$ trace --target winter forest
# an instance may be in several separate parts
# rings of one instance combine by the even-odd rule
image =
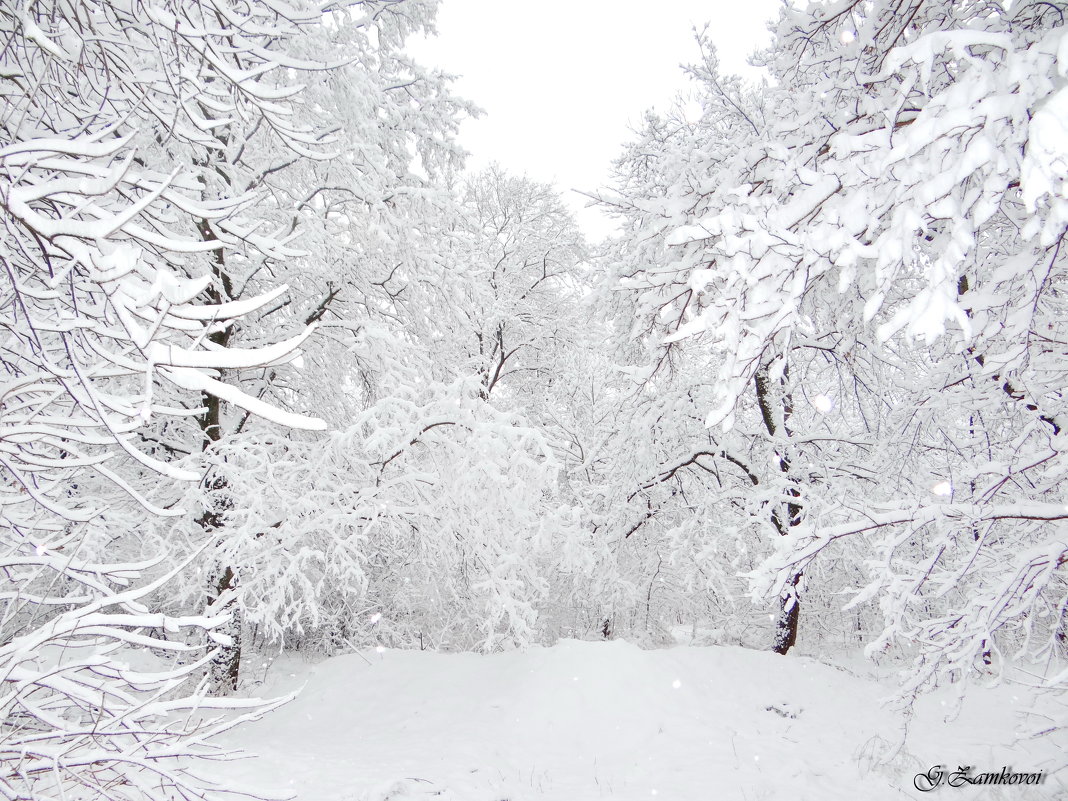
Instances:
[[[1043,743],[1063,748],[1068,718],[1068,253],[1068,4],[1057,0],[840,0],[783,4],[770,47],[753,56],[769,76],[761,86],[724,73],[710,40],[699,34],[687,72],[697,103],[645,116],[592,198],[619,226],[604,242],[587,242],[557,189],[503,169],[467,170],[457,127],[480,109],[406,53],[406,39],[433,30],[436,0],[0,0],[0,474],[0,798],[17,800],[284,797],[293,790],[221,782],[218,766],[248,724],[282,729],[290,695],[261,688],[266,663],[368,666],[462,653],[476,666],[571,650],[603,662],[604,681],[647,652],[747,666],[720,695],[761,683],[783,689],[805,664],[849,697],[835,655],[882,670],[878,695],[907,722],[863,749],[881,782],[913,798],[913,774],[949,760],[908,740],[910,711],[936,692],[957,699],[1026,683],[1030,712],[1007,718],[1003,734],[1029,745],[996,765],[1049,773],[1040,790],[1055,798],[1065,753],[1039,764]],[[549,768],[508,790],[425,789],[447,801],[548,797]],[[785,784],[717,796],[707,778],[686,798],[784,798]],[[759,702],[762,725],[806,725],[806,712]],[[421,784],[384,790],[335,796],[372,801],[417,797]],[[649,791],[601,783],[598,797],[650,797]],[[855,742],[838,755],[842,765],[858,763]]]

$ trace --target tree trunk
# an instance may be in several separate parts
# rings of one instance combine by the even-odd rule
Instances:
[[[237,605],[230,603],[230,619],[221,633],[229,636],[230,644],[220,645],[210,665],[210,679],[211,689],[214,694],[226,694],[237,690],[239,678],[242,646],[242,616]],[[226,567],[213,585],[214,595],[209,595],[209,606],[218,601],[219,597],[228,591],[237,588],[237,576],[230,567]]]
[[[239,679],[242,638],[242,619],[239,606],[231,601],[229,607],[231,618],[223,633],[229,636],[230,645],[219,645],[210,670],[211,692],[221,695],[236,691]],[[224,530],[225,515],[233,503],[224,495],[228,485],[224,476],[204,476],[209,506],[197,521],[208,537],[221,538]],[[207,451],[222,438],[222,401],[217,397],[203,392],[204,413],[197,419],[203,434],[202,449]],[[217,283],[211,284],[204,290],[209,304],[219,304],[234,300],[233,284],[227,269],[224,252],[220,249],[214,252],[213,272]],[[221,594],[237,589],[238,577],[236,569],[228,563],[218,566],[209,581],[207,601],[209,606],[217,604]],[[221,347],[228,347],[234,332],[234,326],[209,334],[208,340]],[[207,220],[201,220],[199,227],[203,241],[212,241],[217,238]]]
[[[796,643],[800,616],[800,601],[799,592],[802,575],[800,570],[791,575],[785,584],[779,599],[779,611],[772,650],[777,653],[785,655]],[[773,408],[773,400],[767,364],[762,364],[754,376],[754,382],[757,401],[765,427],[770,437],[774,438],[779,428]],[[773,524],[781,536],[786,536],[791,528],[799,524],[801,517],[801,506],[796,503],[787,503],[785,522],[778,505],[771,514]],[[784,368],[782,383],[784,387],[782,399],[782,425],[784,433],[789,437],[789,420],[792,413],[792,397],[785,387],[789,372]],[[790,477],[790,460],[784,449],[778,455],[779,470],[786,476]],[[800,498],[800,493],[796,486],[791,486],[787,492],[791,497]]]
[[[785,655],[796,643],[798,628],[800,607],[798,595],[798,586],[802,574],[798,572],[789,580],[780,595],[780,612],[776,623],[775,640],[772,650],[777,653]]]
[[[239,606],[231,599],[224,602],[231,616],[223,631],[219,632],[228,636],[230,644],[219,644],[210,668],[210,685],[212,694],[223,695],[237,690],[240,666],[242,638],[242,619]],[[227,485],[223,477],[208,477],[205,481],[211,507],[203,513],[197,521],[208,537],[221,537],[224,516],[231,503],[223,494]],[[220,597],[238,587],[238,574],[228,563],[217,567],[208,583],[207,605],[216,613],[224,610],[220,606]],[[218,435],[212,437],[206,428],[206,447],[218,439]],[[213,418],[210,404],[209,410],[202,420]],[[221,402],[213,398],[213,404],[217,407]]]

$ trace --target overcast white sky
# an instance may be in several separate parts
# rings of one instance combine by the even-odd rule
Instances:
[[[711,23],[709,30],[726,70],[745,73],[748,53],[768,42],[767,21],[778,15],[779,0],[542,0],[442,0],[438,18],[438,38],[411,42],[410,52],[421,62],[461,76],[456,85],[458,92],[487,111],[483,118],[464,123],[460,140],[472,154],[470,165],[477,168],[495,161],[509,171],[556,185],[578,211],[583,200],[566,189],[594,190],[604,184],[610,163],[647,107],[665,108],[687,81],[678,65],[697,60],[692,27]],[[607,234],[608,225],[596,212],[580,211],[580,221],[591,236]]]

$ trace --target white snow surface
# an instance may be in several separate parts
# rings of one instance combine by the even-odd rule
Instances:
[[[211,767],[218,778],[259,794],[313,801],[399,801],[434,798],[438,801],[580,801],[597,799],[672,800],[790,798],[794,801],[909,799],[951,795],[953,799],[1068,797],[1067,777],[1053,773],[1040,787],[941,787],[931,794],[913,788],[913,777],[934,765],[975,766],[974,772],[1050,770],[1063,764],[1064,741],[1016,739],[1021,710],[1050,702],[1010,685],[972,689],[961,706],[956,703],[958,684],[923,697],[911,717],[908,740],[891,760],[873,759],[900,742],[904,718],[883,703],[894,691],[887,669],[877,678],[872,665],[835,666],[811,659],[729,647],[679,647],[648,652],[628,643],[568,641],[552,646],[488,655],[389,650],[339,656],[315,664],[287,655],[276,659],[258,693],[279,694],[302,688],[298,697],[286,706],[228,735],[227,743],[261,755]]]

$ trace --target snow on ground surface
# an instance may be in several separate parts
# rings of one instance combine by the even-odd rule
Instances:
[[[1047,776],[1043,786],[1022,788],[940,787],[930,794],[916,791],[912,777],[936,764],[976,766],[973,772],[1050,770],[1064,763],[1068,743],[1047,738],[1013,743],[1018,710],[1050,703],[1013,686],[973,690],[959,709],[954,686],[922,699],[911,718],[909,740],[893,760],[876,764],[872,756],[899,742],[904,718],[881,702],[893,692],[893,682],[862,677],[857,669],[732,647],[679,647],[648,652],[625,642],[568,641],[550,647],[488,655],[389,650],[341,656],[314,663],[287,656],[276,660],[259,692],[274,695],[303,687],[297,699],[258,722],[231,733],[227,742],[262,755],[212,768],[222,777],[261,794],[313,801],[501,801],[613,799],[671,801],[790,799],[798,801],[909,799],[1068,798],[1068,771]]]

